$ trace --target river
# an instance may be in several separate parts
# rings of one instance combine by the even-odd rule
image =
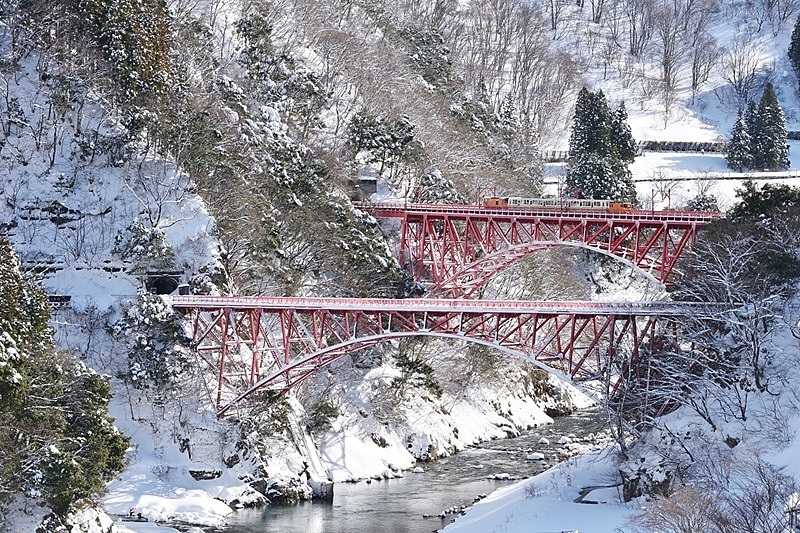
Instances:
[[[491,441],[463,451],[454,456],[429,463],[421,463],[424,473],[407,472],[403,478],[367,482],[335,484],[333,503],[306,503],[238,511],[229,517],[229,526],[225,530],[234,533],[429,533],[445,526],[455,517],[451,514],[439,515],[445,510],[470,504],[479,496],[516,482],[516,480],[488,479],[488,476],[505,473],[514,476],[517,480],[535,475],[554,464],[556,454],[565,448],[557,442],[561,436],[573,434],[579,442],[601,431],[602,423],[595,412],[587,411],[557,419],[554,423],[537,429],[516,438]],[[545,461],[526,460],[531,451],[545,453]],[[550,441],[549,445],[537,444],[543,436]]]

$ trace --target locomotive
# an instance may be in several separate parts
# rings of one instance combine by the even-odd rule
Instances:
[[[551,209],[570,210],[598,210],[612,212],[622,212],[633,211],[632,203],[614,200],[575,199],[553,198],[494,197],[492,197],[486,197],[484,201],[484,207],[491,208]]]

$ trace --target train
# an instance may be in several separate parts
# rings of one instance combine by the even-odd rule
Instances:
[[[484,198],[484,207],[491,208],[551,209],[564,210],[598,210],[612,212],[622,212],[633,211],[633,203],[616,200],[574,199],[556,198],[534,198],[512,197],[501,197],[493,196]]]

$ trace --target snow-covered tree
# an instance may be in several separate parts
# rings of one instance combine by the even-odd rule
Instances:
[[[43,501],[57,513],[64,514],[77,502],[103,491],[106,483],[124,467],[124,455],[130,441],[116,430],[108,413],[111,390],[108,378],[91,371],[69,354],[55,351],[52,332],[48,325],[50,311],[47,296],[39,285],[21,274],[17,257],[7,240],[0,238],[0,498],[18,493]]]
[[[567,194],[582,198],[625,200],[633,202],[637,199],[628,165],[635,157],[635,144],[626,121],[626,112],[623,105],[612,115],[602,91],[594,93],[584,87],[579,93],[569,142],[570,156],[565,182]]]
[[[322,126],[319,114],[325,107],[330,96],[328,89],[315,73],[298,61],[287,50],[277,50],[273,42],[273,24],[269,13],[261,7],[257,7],[236,23],[236,30],[243,43],[239,59],[240,63],[246,67],[251,81],[261,85],[260,95],[263,101],[270,102],[283,116],[286,123],[300,139],[306,139],[312,130]]]
[[[632,517],[631,522],[636,531],[658,531],[662,533],[683,533],[700,531],[717,532],[740,531],[763,533],[792,530],[795,520],[787,502],[793,502],[798,488],[797,482],[780,467],[769,463],[756,456],[744,461],[737,461],[732,465],[710,475],[703,475],[702,491],[692,486],[677,486],[675,493],[656,495],[651,503]],[[707,461],[719,464],[724,462],[726,457],[723,453],[721,457],[703,457],[703,461],[697,460],[698,465]]]
[[[740,171],[753,167],[752,141],[741,109],[739,109],[738,116],[731,133],[731,137],[726,148],[727,167]]]
[[[175,81],[174,74],[169,55],[171,47],[170,18],[168,6],[163,0],[82,0],[75,3],[78,19],[95,38],[101,52],[115,71],[113,79],[119,86],[118,96],[122,101],[142,105],[153,105],[151,99],[165,97]]]
[[[124,322],[118,325],[117,330],[125,335],[129,341],[130,347],[128,355],[128,370],[125,377],[135,388],[144,389],[151,388],[162,391],[176,384],[181,375],[190,368],[189,340],[183,333],[174,310],[161,297],[143,291],[139,295],[139,299],[126,310]]]
[[[749,132],[751,137],[757,132],[758,124],[758,109],[756,103],[751,100],[747,102],[744,113],[744,120],[747,131]]]
[[[399,344],[394,357],[401,376],[394,378],[392,384],[399,399],[404,399],[406,395],[412,392],[418,393],[416,389],[423,389],[438,398],[442,393],[442,388],[437,379],[434,369],[427,360],[424,348],[429,342],[427,337],[419,337],[402,340]]]
[[[757,158],[754,163],[756,168],[768,170],[783,170],[789,168],[787,137],[785,116],[780,106],[772,83],[767,83],[761,98],[758,108],[757,131],[751,134],[753,142],[757,147]]]
[[[740,108],[726,151],[728,167],[740,171],[748,169],[765,170],[786,170],[789,166],[787,137],[785,116],[779,104],[772,83],[767,83],[758,106],[750,100],[744,113]]]
[[[798,17],[795,23],[794,29],[792,34],[788,51],[788,55],[790,63],[796,74],[800,79],[800,17]]]
[[[419,69],[424,80],[436,89],[445,90],[452,82],[454,77],[452,61],[449,56],[450,52],[440,32],[434,29],[410,26],[400,29],[400,35],[408,41],[411,46],[411,61]]]
[[[612,154],[612,142],[611,138],[612,124],[611,114],[604,95],[601,90],[594,94],[585,87],[579,93],[576,103],[572,129],[569,141],[570,158],[576,160],[587,154],[594,154],[605,158]]]
[[[695,301],[728,303],[737,306],[733,311],[698,321],[696,345],[708,362],[708,372],[723,373],[714,378],[713,382],[724,383],[737,395],[725,395],[729,406],[728,414],[745,420],[748,395],[769,390],[774,382],[783,378],[772,371],[771,362],[777,354],[766,340],[774,329],[780,326],[777,311],[785,300],[797,291],[796,283],[800,276],[800,260],[797,256],[798,234],[797,212],[800,207],[800,194],[785,186],[778,188],[771,186],[760,191],[749,181],[744,188],[736,191],[742,202],[733,208],[729,219],[717,222],[704,232],[685,260],[683,266],[685,274],[675,287],[675,298]]]
[[[624,102],[621,102],[619,107],[612,113],[611,120],[611,131],[610,133],[612,146],[621,162],[632,163],[637,155],[637,147],[628,121],[628,117]]]
[[[686,208],[691,211],[720,211],[717,196],[702,192],[688,202]]]
[[[145,271],[153,269],[162,269],[169,268],[174,258],[174,251],[166,240],[162,228],[148,227],[137,217],[123,232],[118,233],[115,237],[115,246],[114,251],[119,254],[121,258],[133,262],[133,271]]]
[[[467,201],[456,190],[452,181],[443,177],[441,171],[435,168],[425,170],[420,180],[420,201],[428,203],[441,203],[462,204]]]
[[[507,137],[513,136],[518,130],[520,126],[520,123],[513,95],[512,93],[508,93],[502,102],[499,115],[498,124],[498,130]]]
[[[784,214],[800,208],[800,188],[781,184],[766,183],[759,189],[752,180],[745,180],[740,188],[736,188],[736,194],[740,201],[728,212],[731,219],[756,219],[769,218],[776,214]]]
[[[611,162],[606,158],[593,154],[585,154],[578,159],[570,167],[566,182],[568,193],[580,198],[591,198],[600,199],[617,198],[616,177]]]
[[[352,117],[348,130],[348,143],[360,161],[367,164],[373,163],[378,165],[380,174],[386,171],[400,172],[400,165],[410,162],[419,155],[421,148],[415,137],[414,126],[406,115],[400,115],[394,118],[379,118],[362,109]]]

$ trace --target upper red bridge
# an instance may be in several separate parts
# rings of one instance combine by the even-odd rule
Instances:
[[[581,246],[608,254],[638,269],[659,282],[666,283],[680,255],[695,239],[699,228],[725,213],[715,212],[631,210],[626,211],[501,208],[467,205],[401,203],[356,203],[357,207],[379,218],[396,218],[401,220],[399,264],[408,270],[415,280],[430,282],[429,296],[446,295],[457,298],[470,296],[496,273],[536,251],[559,245]]]
[[[363,299],[173,296],[171,305],[183,314],[185,327],[203,364],[213,370],[206,382],[209,394],[214,398],[220,416],[243,404],[244,400],[259,390],[285,392],[314,372],[351,353],[392,339],[420,335],[466,340],[490,346],[528,361],[575,384],[599,399],[613,396],[621,383],[649,383],[650,373],[642,362],[648,354],[664,350],[679,350],[683,341],[680,324],[689,316],[712,308],[706,305],[668,302],[610,303],[570,301],[557,302],[421,299],[394,300]]]

